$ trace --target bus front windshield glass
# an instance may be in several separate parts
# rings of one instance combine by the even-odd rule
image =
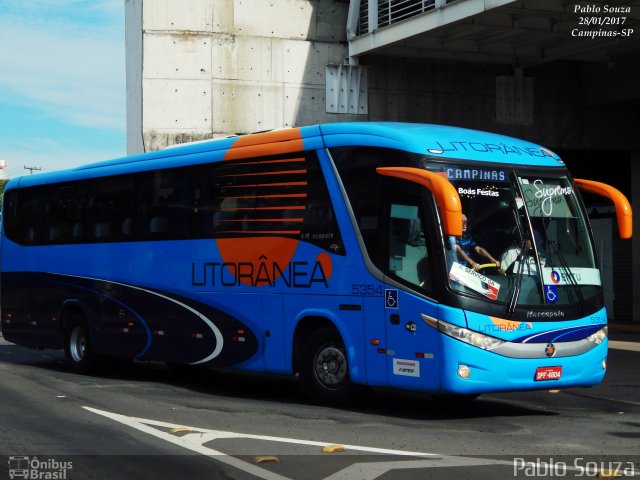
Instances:
[[[574,305],[597,294],[600,289],[600,273],[596,266],[593,247],[583,210],[567,177],[561,172],[542,173],[520,172],[509,169],[471,167],[466,165],[430,165],[427,169],[441,172],[455,187],[460,197],[463,213],[463,234],[459,237],[445,237],[445,253],[449,285],[453,291],[489,302],[504,304],[511,308],[518,306],[552,305]]]

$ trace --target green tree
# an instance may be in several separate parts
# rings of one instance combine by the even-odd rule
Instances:
[[[0,179],[0,208],[2,205],[2,201],[3,197],[2,195],[7,184],[9,180],[7,179]]]

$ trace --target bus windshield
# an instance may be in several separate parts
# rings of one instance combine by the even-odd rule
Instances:
[[[460,197],[463,211],[463,234],[459,237],[446,237],[444,242],[449,285],[456,292],[490,302],[509,304],[511,309],[517,306],[554,305],[572,305],[598,294],[601,285],[592,243],[584,213],[568,178],[563,172],[553,173],[474,167],[461,164],[427,166],[430,170],[442,172],[455,187]]]

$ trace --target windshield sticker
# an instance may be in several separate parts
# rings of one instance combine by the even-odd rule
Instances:
[[[447,178],[450,180],[474,180],[495,181],[502,182],[506,181],[506,175],[505,171],[499,170],[484,170],[474,169],[452,168],[447,168],[446,171]]]
[[[487,186],[479,188],[464,188],[460,187],[457,189],[460,197],[470,198],[475,198],[476,196],[489,197],[499,197],[500,193],[495,186]]]
[[[573,284],[584,285],[594,285],[601,286],[600,270],[594,268],[572,267],[568,269],[565,269],[558,267],[552,268],[543,268],[543,283],[546,285],[561,286]]]
[[[557,286],[555,285],[545,285],[544,289],[545,295],[545,297],[548,303],[557,303],[558,301],[558,295]]]
[[[449,273],[449,279],[457,282],[483,295],[492,300],[496,300],[501,286],[487,277],[479,273],[456,262],[454,262]]]
[[[525,179],[521,179],[522,186],[525,197],[527,207],[531,215],[535,217],[558,217],[567,218],[571,216],[570,208],[565,197],[573,195],[574,191],[570,186],[563,187],[559,185],[550,185],[544,184],[542,180],[538,179],[531,183]]]

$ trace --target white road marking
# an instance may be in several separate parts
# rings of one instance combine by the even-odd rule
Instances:
[[[185,438],[192,436],[204,440],[198,443],[203,444],[213,440],[224,438],[238,438],[295,444],[299,445],[323,447],[334,444],[336,442],[323,442],[272,436],[258,435],[213,430],[146,419],[131,417],[104,411],[85,406],[83,408],[94,413],[105,416],[112,419],[135,428],[140,424],[148,426],[154,426],[166,428],[182,428],[191,430],[193,433],[178,437],[170,434],[171,438]],[[361,446],[341,444],[348,450],[387,455],[422,457],[440,456],[433,453],[416,452]]]
[[[206,456],[211,457],[220,462],[228,465],[265,480],[292,480],[288,478],[268,471],[241,460],[234,457],[228,456],[223,453],[204,446],[203,444],[215,438],[226,438],[222,436],[204,437],[202,435],[194,433],[179,437],[152,427],[151,425],[167,427],[183,427],[185,426],[169,424],[162,422],[155,422],[139,418],[129,417],[84,406],[83,408],[94,413],[101,415],[153,436]],[[207,432],[206,430],[198,429],[191,429],[203,433]],[[208,433],[231,433],[229,432],[217,432],[211,431]]]
[[[225,431],[212,430],[122,415],[84,406],[85,410],[106,417],[140,431],[203,455],[264,480],[292,480],[289,478],[267,470],[214,449],[204,446],[205,443],[220,439],[248,439],[299,445],[324,447],[335,442],[322,442],[280,437],[247,434]],[[420,457],[424,458],[401,461],[379,461],[364,463],[354,463],[322,480],[374,480],[393,470],[484,466],[507,467],[514,469],[514,461],[458,456],[451,456],[420,452],[411,452],[352,445],[344,445],[348,450],[389,455]],[[546,466],[538,462],[524,462],[526,466],[534,468]],[[180,436],[153,427],[172,429],[177,433],[190,432]],[[578,471],[579,469],[567,466],[567,471]]]
[[[265,480],[292,480],[285,477],[203,445],[214,440],[232,438],[258,440],[308,446],[324,447],[336,442],[323,442],[298,439],[212,430],[122,415],[84,406],[85,410],[106,417],[140,431],[203,455],[213,458],[218,461]],[[373,480],[392,470],[401,469],[435,468],[444,467],[494,465],[514,466],[512,462],[491,459],[445,456],[433,453],[417,452],[352,445],[344,445],[348,451],[353,451],[405,457],[424,457],[418,460],[360,463],[355,463],[329,476],[324,480]],[[190,432],[180,436],[159,430],[157,427]]]

